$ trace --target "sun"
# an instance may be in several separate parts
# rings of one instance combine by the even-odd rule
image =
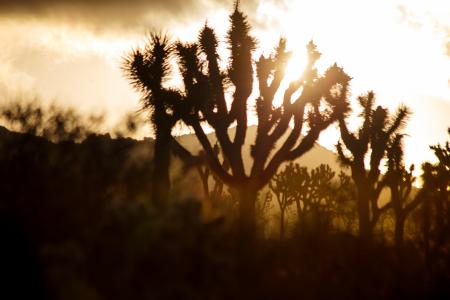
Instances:
[[[307,63],[307,58],[306,53],[303,53],[299,51],[294,51],[286,67],[285,72],[285,76],[284,80],[288,84],[301,78]]]
[[[290,83],[299,80],[304,72],[307,62],[307,58],[306,54],[301,52],[293,51],[291,57],[288,62],[286,66],[284,71],[285,73],[280,88],[274,98],[273,105],[277,107],[281,105],[283,100],[283,93],[288,87]]]

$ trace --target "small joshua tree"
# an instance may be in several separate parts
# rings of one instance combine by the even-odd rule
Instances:
[[[333,181],[335,174],[328,165],[322,164],[308,172],[307,167],[301,167],[296,163],[289,163],[284,170],[275,175],[269,184],[269,187],[276,197],[280,208],[280,238],[284,239],[285,223],[285,214],[288,207],[294,203],[296,204],[298,219],[299,230],[305,230],[305,225],[311,225],[316,232],[331,220],[331,214],[336,210],[336,189]],[[310,219],[308,224],[306,218]]]
[[[280,212],[280,239],[284,239],[285,233],[285,216],[287,208],[298,198],[298,189],[300,169],[299,165],[291,162],[284,169],[284,170],[275,175],[269,183],[269,187],[275,196],[279,206]]]
[[[357,202],[359,222],[359,233],[362,238],[368,241],[372,239],[373,230],[381,214],[391,207],[389,204],[379,207],[378,201],[380,193],[385,186],[380,170],[381,161],[386,157],[387,151],[396,138],[398,133],[402,128],[406,119],[410,113],[407,107],[401,106],[393,116],[389,116],[388,110],[379,106],[374,109],[375,99],[374,92],[370,92],[366,95],[358,97],[358,100],[363,109],[362,115],[363,119],[363,124],[355,133],[351,133],[347,127],[344,114],[339,117],[339,124],[342,142],[337,143],[337,149],[341,163],[351,168],[352,177],[357,187]],[[369,155],[369,165],[366,167],[366,159]]]
[[[342,171],[338,176],[338,182],[334,191],[335,193],[335,207],[334,212],[336,224],[338,226],[344,226],[341,228],[349,232],[353,232],[355,228],[357,218],[356,199],[356,188],[354,183],[351,177]]]
[[[311,218],[313,229],[316,232],[323,228],[328,226],[331,220],[331,215],[335,209],[335,203],[334,184],[333,180],[335,176],[335,172],[331,169],[329,165],[321,164],[321,165],[311,170],[310,175],[310,191],[311,189],[310,197],[305,199],[304,204],[304,210],[309,211]]]

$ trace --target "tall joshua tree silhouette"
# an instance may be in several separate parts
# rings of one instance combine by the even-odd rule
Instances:
[[[312,148],[320,133],[348,109],[347,92],[350,79],[340,67],[333,65],[321,77],[314,66],[320,55],[312,41],[307,45],[308,63],[301,78],[291,83],[283,92],[283,102],[278,108],[273,105],[275,95],[280,89],[284,74],[284,69],[291,54],[286,49],[286,41],[281,39],[274,53],[267,57],[262,55],[255,63],[252,56],[256,47],[256,41],[250,34],[250,26],[245,16],[237,4],[230,17],[230,26],[226,39],[230,54],[227,69],[219,68],[218,39],[213,29],[206,25],[201,29],[197,43],[178,43],[171,47],[159,38],[153,38],[147,49],[163,49],[159,51],[152,50],[143,55],[138,51],[132,53],[127,65],[133,66],[141,60],[148,61],[150,66],[141,73],[132,68],[131,78],[149,97],[154,112],[152,120],[157,132],[160,128],[165,142],[171,125],[180,117],[185,124],[193,129],[203,149],[208,165],[218,178],[237,191],[239,198],[239,225],[241,233],[253,234],[255,224],[255,205],[258,191],[267,184],[282,163],[299,157]],[[258,80],[259,94],[256,98],[257,134],[250,150],[253,161],[248,173],[245,169],[242,153],[247,131],[248,100],[253,91],[255,73]],[[162,88],[161,84],[167,75],[167,62],[173,53],[177,57],[184,87],[180,90]],[[213,128],[224,159],[228,162],[229,170],[225,169],[211,143],[205,134],[204,125]],[[287,137],[275,152],[275,145],[286,132]],[[236,126],[234,135],[228,130],[234,123]],[[161,99],[160,107],[157,114],[156,99]],[[309,128],[302,139],[301,134],[304,127]],[[152,68],[158,62],[156,77]],[[294,123],[292,130],[288,130],[290,123]],[[150,84],[145,83],[150,79]]]
[[[256,99],[257,135],[251,146],[251,156],[253,161],[248,175],[245,170],[242,152],[247,130],[248,99],[252,93],[254,75],[252,55],[255,47],[255,40],[250,34],[250,27],[244,14],[236,7],[230,18],[231,26],[228,32],[227,43],[231,54],[227,70],[219,70],[218,40],[213,29],[205,25],[200,33],[198,44],[177,44],[177,51],[184,80],[186,100],[190,109],[183,118],[184,122],[193,129],[205,152],[210,166],[222,181],[238,191],[240,212],[240,227],[242,232],[253,233],[255,222],[255,204],[258,191],[267,184],[282,163],[297,158],[310,150],[322,131],[347,109],[346,95],[350,78],[340,68],[335,65],[328,69],[323,76],[319,76],[314,66],[320,55],[312,41],[307,47],[309,61],[302,78],[290,84],[283,94],[283,104],[279,107],[274,107],[273,102],[284,76],[284,69],[290,55],[286,50],[286,41],[281,39],[273,55],[267,57],[261,56],[256,63],[256,76],[258,80],[259,94]],[[223,169],[201,125],[203,121],[212,127],[225,157],[229,162],[231,173]],[[287,138],[273,154],[276,142],[288,131]],[[230,108],[228,109],[226,101],[227,87],[232,91]],[[236,121],[236,134],[232,137],[228,129]],[[309,129],[304,138],[299,138],[305,123]],[[291,121],[295,124],[290,133],[288,129]],[[297,98],[292,97],[298,90],[300,94]],[[323,104],[326,108],[319,108]]]
[[[182,97],[180,93],[172,89],[166,88],[163,85],[170,71],[170,61],[173,48],[167,37],[156,34],[152,34],[149,39],[145,48],[136,50],[129,54],[125,59],[123,67],[131,83],[143,94],[142,101],[143,110],[150,111],[150,118],[154,128],[155,137],[154,152],[154,161],[152,195],[152,200],[155,207],[163,208],[166,204],[170,187],[169,169],[170,163],[170,145],[172,140],[171,131],[175,124],[180,118],[177,108]]]
[[[394,115],[390,116],[388,110],[380,106],[374,108],[375,100],[375,96],[373,92],[369,92],[365,95],[358,97],[358,100],[363,109],[361,116],[363,117],[363,123],[359,129],[354,133],[350,132],[345,121],[345,115],[340,115],[339,122],[342,144],[340,140],[337,145],[337,149],[341,163],[351,168],[352,177],[357,187],[357,205],[359,221],[359,233],[362,238],[368,241],[372,240],[373,230],[381,214],[390,208],[390,202],[379,208],[378,199],[380,194],[385,184],[380,172],[380,165],[382,160],[386,157],[387,151],[396,139],[399,132],[403,127],[407,118],[410,113],[408,108],[404,106],[399,107],[397,111]],[[369,156],[369,164],[367,170],[365,161],[367,156]]]

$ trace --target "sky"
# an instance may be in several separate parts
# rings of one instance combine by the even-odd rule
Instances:
[[[307,42],[313,38],[323,56],[318,65],[319,71],[336,62],[352,77],[352,98],[370,90],[375,90],[377,102],[393,111],[400,104],[407,104],[414,111],[405,131],[409,134],[405,142],[406,163],[417,163],[434,158],[427,146],[448,140],[446,128],[450,126],[450,2],[446,0],[340,0],[241,0],[241,7],[248,16],[260,50],[268,55],[282,35],[288,39],[288,47],[295,53],[287,70],[288,77],[295,78],[305,61],[304,50]],[[166,32],[175,40],[192,41],[196,39],[198,31],[205,22],[215,28],[223,42],[228,24],[228,15],[233,7],[233,0],[5,0],[0,0],[0,101],[22,100],[37,98],[46,103],[54,102],[75,107],[85,112],[104,112],[112,118],[118,119],[127,112],[139,110],[139,96],[127,82],[120,67],[125,54],[141,44],[148,32]],[[331,128],[321,135],[320,143],[331,149],[339,137],[336,128]]]

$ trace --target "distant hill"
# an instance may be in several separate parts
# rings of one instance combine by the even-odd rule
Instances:
[[[335,173],[336,171],[336,179],[341,170],[350,176],[350,170],[342,168],[338,161],[338,154],[327,149],[316,142],[314,147],[304,155],[293,161],[304,167],[311,169],[323,164],[328,164]],[[257,127],[255,126],[250,126],[247,131],[246,140],[243,149],[244,161],[247,173],[249,171],[252,160],[249,149],[254,140],[255,140]],[[187,134],[176,137],[177,140],[190,151],[195,154],[201,150],[201,146],[194,134]],[[389,200],[390,194],[388,189],[384,189],[380,196],[380,202],[384,203]],[[184,180],[180,180],[188,185],[194,175],[185,174]],[[209,133],[207,136],[213,145],[216,141],[215,133]],[[233,136],[235,132],[235,127],[230,128],[230,135]],[[194,184],[195,188],[192,189],[192,191],[196,190],[200,191],[200,187]],[[413,187],[412,195],[417,194],[417,189]],[[197,193],[191,193],[190,196],[202,196]],[[278,143],[279,147],[284,140],[282,137]],[[175,163],[174,169],[179,170],[179,166]],[[279,169],[283,169],[282,165]]]
[[[328,164],[335,172],[339,172],[341,169],[337,159],[337,154],[316,143],[312,149],[303,156],[294,161],[303,166],[310,168],[314,168],[322,164]],[[257,126],[250,126],[247,131],[246,140],[243,149],[244,162],[247,170],[249,169],[252,161],[250,154],[250,145],[255,141]],[[196,153],[202,148],[194,134],[180,135],[176,139],[189,150]],[[212,144],[216,143],[216,138],[214,132],[207,135]],[[233,136],[235,132],[235,127],[230,129],[230,135]],[[283,138],[278,142],[278,146],[280,146],[284,140]]]
[[[116,201],[130,201],[145,202],[150,197],[151,181],[151,171],[154,139],[135,140],[130,138],[120,138],[114,139],[107,135],[91,135],[81,143],[67,142],[56,144],[40,137],[10,131],[0,125],[0,186],[12,196],[18,191],[16,186],[27,185],[26,180],[32,181],[31,186],[40,184],[42,194],[57,198],[61,185],[74,196],[81,192]],[[204,196],[199,176],[195,169],[185,170],[183,163],[179,159],[173,158],[171,168],[172,187],[171,198],[176,199],[195,198],[199,199]],[[322,164],[328,164],[337,174],[342,170],[337,160],[337,154],[316,143],[312,149],[294,162],[310,169]],[[175,137],[179,142],[194,154],[202,149],[194,133]],[[256,133],[256,125],[248,128],[246,142],[243,148],[244,161],[248,172],[252,160],[249,153],[250,145],[254,140]],[[388,190],[383,190],[382,201],[386,201],[389,196]],[[207,135],[212,143],[216,142],[213,132]],[[230,134],[234,134],[235,128],[230,128]]]

